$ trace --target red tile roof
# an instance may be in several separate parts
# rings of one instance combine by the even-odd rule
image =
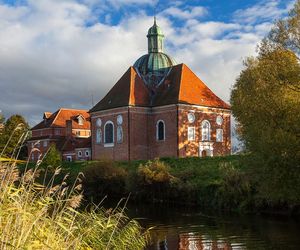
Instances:
[[[58,127],[62,128],[66,127],[66,121],[68,120],[72,120],[72,128],[75,129],[90,129],[90,117],[88,111],[86,110],[69,109],[61,108],[47,118],[45,116],[45,119],[38,124],[32,128],[32,130],[45,128],[49,128]],[[78,122],[77,117],[81,114],[84,119],[83,125],[79,125]]]
[[[169,74],[164,81],[158,88],[154,96],[150,97],[150,91],[143,82],[143,81],[132,66],[126,72],[102,100],[95,105],[90,111],[91,112],[126,106],[144,106],[148,107],[155,106],[160,106],[172,104],[186,104],[230,109],[230,106],[214,94],[185,64],[178,64],[180,65],[173,66]]]
[[[89,112],[95,112],[95,111],[108,109],[132,105],[137,106],[148,106],[149,101],[149,97],[148,90],[143,81],[139,76],[133,67],[130,67],[125,73],[118,81],[103,99],[98,102]]]

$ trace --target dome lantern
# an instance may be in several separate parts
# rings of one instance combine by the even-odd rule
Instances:
[[[134,67],[137,71],[144,81],[146,85],[151,86],[159,86],[163,81],[170,71],[171,67],[177,64],[173,58],[163,52],[163,44],[164,36],[162,31],[160,27],[156,23],[156,19],[154,16],[154,22],[153,26],[149,28],[147,36],[148,40],[148,54],[142,56],[134,63]]]
[[[153,26],[149,28],[147,36],[148,40],[148,53],[152,53],[163,52],[163,44],[164,36],[161,29],[156,23],[156,17],[154,17],[154,22]]]

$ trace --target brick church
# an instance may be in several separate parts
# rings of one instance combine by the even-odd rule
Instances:
[[[132,160],[143,159],[150,159],[158,157],[180,157],[197,156],[201,157],[210,156],[226,155],[231,153],[230,106],[218,97],[184,64],[178,64],[168,55],[164,51],[164,35],[154,19],[154,24],[148,31],[148,53],[139,58],[123,75],[106,95],[103,99],[98,102],[90,111],[91,121],[92,159]]]

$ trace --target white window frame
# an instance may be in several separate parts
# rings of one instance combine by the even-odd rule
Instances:
[[[216,142],[223,142],[224,138],[223,137],[223,129],[217,129],[216,132]],[[218,136],[220,132],[221,137],[220,141]]]
[[[43,141],[43,147],[47,147],[48,145],[47,140]]]
[[[166,137],[166,129],[165,122],[162,120],[158,120],[156,124],[156,140],[158,141],[165,141]],[[159,123],[162,122],[163,124],[163,139],[161,140],[159,138]]]
[[[104,126],[104,147],[113,147],[114,145],[114,124],[113,122],[109,120],[109,121],[106,122]],[[112,136],[112,143],[107,143],[106,140],[106,127],[108,124],[112,124],[113,128],[112,133],[113,131]]]
[[[81,116],[79,116],[78,119],[78,123],[79,125],[83,125],[84,121],[83,117]]]
[[[82,151],[78,151],[77,154],[78,157],[82,157]]]
[[[204,141],[210,141],[211,137],[211,125],[209,121],[207,120],[203,120],[201,124],[201,140]],[[203,127],[206,122],[208,125],[208,129],[207,138],[208,139],[204,138],[204,131]]]
[[[89,150],[86,150],[85,152],[85,156],[88,157],[90,156]]]
[[[117,143],[122,143],[123,141],[123,130],[122,126],[117,126]],[[121,132],[121,136],[119,139],[119,132],[118,134],[119,129]]]
[[[102,140],[102,133],[101,128],[97,128],[96,131],[96,144],[101,144]]]
[[[73,161],[72,156],[68,155],[69,156],[66,156],[67,161],[72,162]]]
[[[195,141],[195,136],[196,138],[195,131],[195,127],[190,127],[192,126],[188,127],[188,134],[187,132],[188,136],[188,141]]]

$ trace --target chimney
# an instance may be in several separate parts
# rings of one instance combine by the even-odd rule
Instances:
[[[66,120],[66,136],[68,137],[72,137],[72,120]]]

